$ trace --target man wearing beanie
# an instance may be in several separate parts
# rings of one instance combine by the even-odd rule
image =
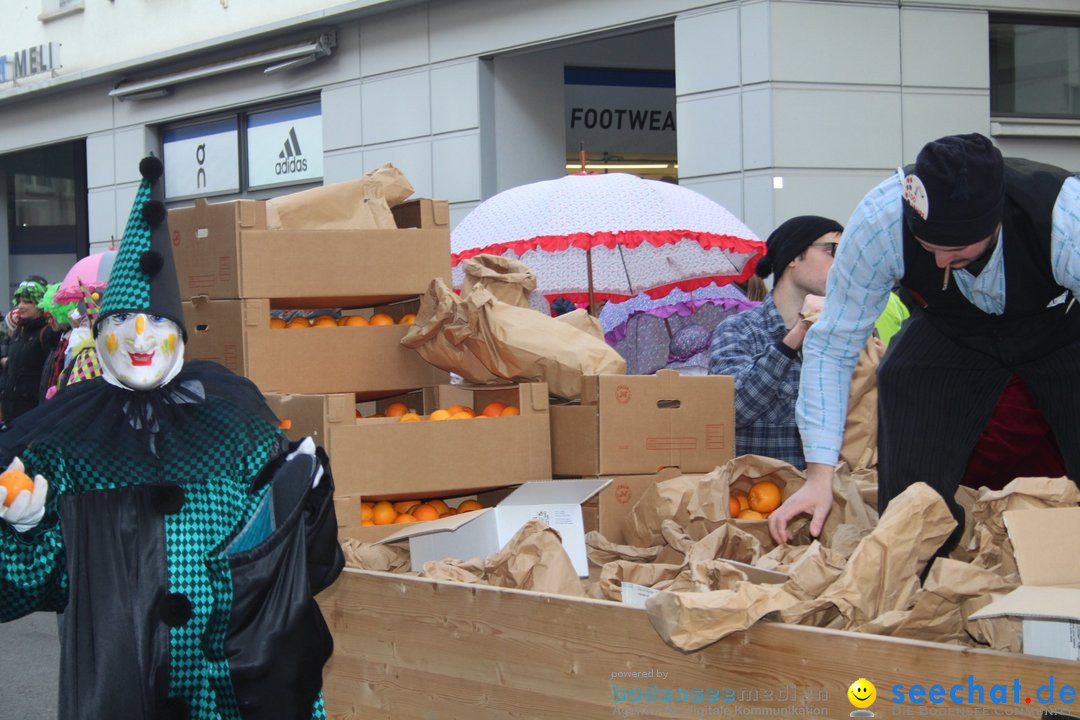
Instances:
[[[890,291],[898,282],[922,308],[895,338],[879,370],[879,511],[912,483],[924,481],[941,493],[959,524],[938,553],[948,554],[963,532],[963,514],[953,497],[977,442],[1010,378],[1016,375],[1025,383],[1063,450],[1067,474],[1075,478],[1080,471],[1080,396],[1074,386],[1080,376],[1080,310],[1071,307],[1080,285],[1080,180],[1059,168],[1016,158],[1005,159],[985,136],[970,134],[939,138],[923,147],[914,166],[899,170],[868,193],[854,211],[829,278],[829,300],[806,340],[797,415],[807,462],[807,483],[768,518],[771,532],[778,543],[789,540],[788,522],[801,513],[811,513],[811,535],[818,536],[832,504],[831,481],[841,442],[852,368]]]
[[[767,254],[758,264],[756,272],[759,277],[773,276],[773,290],[759,306],[724,320],[715,328],[710,346],[709,374],[733,375],[735,379],[736,453],[761,455],[779,459],[801,469],[805,467],[802,444],[795,420],[795,409],[801,366],[801,349],[809,324],[804,318],[821,310],[827,277],[843,227],[834,220],[817,216],[800,216],[789,219],[774,230],[767,240]]]

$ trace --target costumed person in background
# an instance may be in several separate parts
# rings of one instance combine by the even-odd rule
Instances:
[[[77,309],[77,303],[58,303],[55,299],[55,295],[61,283],[55,283],[47,286],[45,293],[38,305],[45,316],[50,327],[61,333],[59,341],[46,358],[42,371],[39,390],[39,403],[49,399],[57,392],[60,375],[71,358],[70,341],[73,329],[71,313]]]
[[[782,460],[800,469],[805,467],[802,444],[795,420],[795,408],[801,368],[801,349],[809,324],[803,317],[818,313],[823,305],[827,277],[843,227],[834,220],[818,216],[798,216],[785,221],[772,232],[766,241],[768,253],[757,263],[757,277],[773,276],[773,290],[758,306],[724,320],[714,328],[710,345],[709,374],[735,376],[735,423],[736,455],[755,454]]]
[[[831,508],[833,471],[841,445],[852,368],[893,288],[898,282],[920,305],[893,340],[878,370],[879,426],[878,503],[880,511],[912,483],[924,481],[940,493],[959,524],[938,554],[950,553],[963,533],[963,513],[954,496],[973,450],[1011,377],[1020,376],[1055,436],[1069,477],[1080,478],[1080,395],[1072,385],[1080,376],[1080,312],[1071,307],[1080,288],[1080,180],[1059,168],[1018,158],[1005,159],[985,136],[970,134],[942,137],[923,146],[913,167],[899,170],[868,193],[854,211],[829,278],[829,292],[823,314],[807,335],[797,413],[808,465],[806,483],[769,516],[770,532],[779,543],[789,540],[788,522],[800,513],[811,513],[810,533],[817,537]]]
[[[76,308],[72,313],[73,328],[69,339],[68,352],[68,359],[58,379],[57,388],[61,389],[81,381],[99,377],[102,373],[93,334],[93,330],[100,310],[101,292],[92,290],[84,286],[80,286],[83,298],[78,303]]]
[[[4,423],[9,425],[18,417],[38,405],[42,372],[49,354],[59,341],[61,333],[50,327],[44,314],[38,306],[44,295],[46,288],[46,281],[39,276],[30,276],[16,287],[12,303],[19,309],[18,322],[8,344],[8,354],[4,368],[3,383],[0,389],[0,406]]]
[[[104,376],[69,386],[0,435],[0,459],[33,475],[33,490],[23,490],[0,514],[0,618],[3,622],[36,611],[62,611],[59,720],[121,718],[128,720],[296,720],[326,717],[321,692],[322,668],[332,651],[332,640],[313,595],[332,583],[343,566],[332,502],[333,486],[326,454],[308,439],[291,447],[255,384],[210,361],[183,362],[185,333],[164,205],[160,201],[162,162],[150,156],[140,163],[142,178],[94,332]]]

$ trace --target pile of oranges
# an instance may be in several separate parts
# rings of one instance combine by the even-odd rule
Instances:
[[[282,317],[272,315],[270,319],[270,327],[276,329],[288,329],[318,327],[351,326],[363,326],[410,325],[416,323],[416,315],[412,313],[405,314],[397,322],[387,313],[375,313],[369,318],[359,315],[344,315],[337,318],[326,314],[311,318],[298,315],[286,322]]]
[[[520,408],[515,405],[509,405],[499,402],[489,402],[479,414],[471,407],[460,404],[454,404],[447,407],[434,410],[426,417],[426,421],[433,421],[503,417],[520,415]],[[397,417],[400,422],[416,422],[425,420],[424,416],[410,410],[406,404],[401,402],[394,402],[387,406],[385,413],[385,417]]]
[[[419,500],[361,502],[361,523],[364,527],[380,525],[400,524],[427,521],[471,511],[483,509],[483,505],[475,500],[464,500],[455,507],[449,506],[444,500],[439,499]]]
[[[778,485],[770,481],[761,481],[753,484],[748,493],[733,490],[729,494],[729,511],[732,518],[741,519],[766,519],[782,502],[782,491]]]

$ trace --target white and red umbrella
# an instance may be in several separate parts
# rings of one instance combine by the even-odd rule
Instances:
[[[688,292],[713,283],[720,284],[748,279],[766,247],[747,226],[721,205],[688,188],[622,173],[602,174],[577,174],[515,187],[495,195],[472,210],[452,232],[451,255],[454,286],[460,288],[464,275],[459,263],[482,252],[518,258],[536,273],[539,291],[551,301],[560,295],[578,303],[603,300],[622,301],[644,292],[659,298],[676,288]]]

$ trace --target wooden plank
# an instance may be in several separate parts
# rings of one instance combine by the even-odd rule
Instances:
[[[876,684],[879,698],[873,708],[880,717],[910,711],[985,708],[986,714],[1021,714],[1038,717],[1035,691],[1054,677],[1056,685],[1080,686],[1080,663],[822,629],[763,622],[692,654],[669,647],[660,640],[643,610],[608,602],[437,581],[393,574],[348,570],[319,599],[335,639],[335,653],[324,674],[328,712],[333,719],[381,717],[405,720],[413,718],[581,718],[631,714],[687,717],[737,714],[741,708],[783,717],[788,706],[812,708],[820,715],[847,716],[853,709],[846,696],[848,686],[862,676]],[[985,691],[981,704],[895,705],[890,701],[894,685],[968,685],[970,675]],[[730,701],[665,703],[618,701],[617,693],[646,689],[653,683],[677,691],[702,688]],[[994,705],[989,694],[995,684],[1009,686],[1008,703]],[[1013,702],[1012,688],[1017,679],[1022,689],[1018,704]],[[654,673],[632,678],[619,673]]]

